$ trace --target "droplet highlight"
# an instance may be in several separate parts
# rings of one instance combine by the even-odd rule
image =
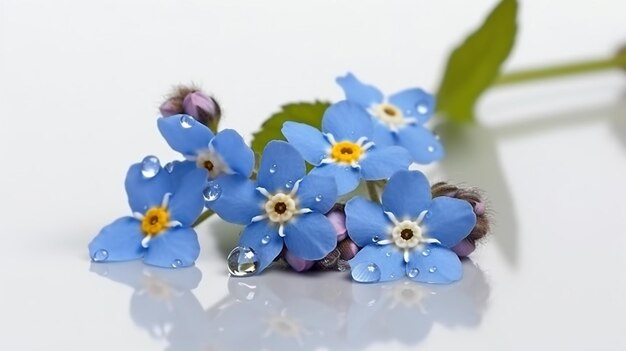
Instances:
[[[210,181],[208,185],[203,192],[204,197],[206,202],[213,202],[220,198],[222,191],[221,186],[217,183],[213,181]]]
[[[380,237],[377,235],[376,235],[372,238],[372,242],[377,243],[379,240],[380,242]]]
[[[180,123],[183,128],[188,129],[192,127],[195,122],[195,119],[192,117],[188,115],[182,115],[180,118]]]
[[[422,251],[421,254],[422,256],[426,257],[430,255],[431,251],[430,249],[426,249]]]
[[[433,152],[435,151],[435,147],[433,146],[429,146],[428,145],[427,150],[432,153]]]
[[[429,272],[431,273],[435,273],[437,271],[437,267],[435,266],[433,266],[429,268]]]
[[[168,173],[172,173],[174,169],[174,163],[172,162],[168,162],[164,167],[164,168]]]
[[[425,102],[419,102],[416,107],[417,113],[423,115],[428,113],[429,111],[428,104]]]
[[[285,186],[287,189],[291,189],[293,187],[294,183],[293,181],[289,180],[285,185]]]
[[[361,263],[352,269],[352,276],[354,280],[359,282],[366,283],[372,283],[380,281],[381,277],[381,271],[379,267],[374,263]]]
[[[323,196],[319,194],[315,197],[315,201],[317,202],[321,202],[323,200]]]
[[[264,246],[265,245],[269,243],[271,239],[269,235],[266,235],[262,237],[261,242]]]
[[[269,172],[271,174],[275,174],[277,170],[277,166],[278,165],[274,164],[270,167]]]
[[[92,260],[96,262],[99,262],[107,260],[109,255],[107,250],[103,249],[100,249],[95,252],[92,257]]]
[[[172,263],[172,265],[171,263],[172,268],[178,268],[183,267],[183,262],[179,259],[175,259]]]
[[[145,157],[142,161],[141,166],[141,171],[143,178],[150,179],[156,176],[160,172],[161,167],[159,159],[155,156],[150,155]]]
[[[257,256],[251,248],[245,247],[237,247],[232,250],[228,256],[227,260],[228,266],[228,270],[231,275],[238,277],[242,277],[249,276],[254,274],[258,271],[259,265],[259,261]]]
[[[411,278],[415,278],[418,274],[419,276],[419,269],[417,268],[412,268],[408,270],[407,275]]]

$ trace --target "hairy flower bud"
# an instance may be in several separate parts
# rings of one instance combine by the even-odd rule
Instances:
[[[161,114],[165,117],[177,114],[185,114],[190,115],[216,132],[221,116],[221,109],[218,103],[213,97],[207,95],[198,88],[194,86],[185,86],[181,85],[174,88],[174,91],[169,95],[164,103],[160,107]]]

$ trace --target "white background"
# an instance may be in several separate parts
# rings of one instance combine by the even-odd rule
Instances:
[[[237,228],[214,219],[200,229],[203,249],[195,271],[174,276],[136,264],[90,268],[86,245],[101,226],[128,212],[122,183],[128,165],[151,153],[165,160],[180,157],[168,148],[156,129],[157,107],[172,84],[196,82],[220,101],[225,112],[223,127],[237,128],[246,138],[283,103],[316,98],[338,100],[343,96],[333,79],[349,70],[388,93],[418,85],[435,92],[449,50],[482,20],[495,1],[221,1],[0,1],[0,350],[205,350],[238,349],[327,349],[410,350],[418,345],[427,349],[508,349],[625,350],[626,278],[624,271],[626,196],[626,110],[624,73],[617,71],[490,91],[479,104],[480,127],[440,131],[450,156],[440,165],[425,167],[433,181],[444,179],[483,187],[491,198],[495,223],[493,238],[466,263],[466,282],[443,291],[419,285],[353,286],[341,273],[300,278],[273,271],[240,285],[241,280],[228,282],[223,253],[235,244]],[[549,1],[521,1],[519,40],[506,69],[611,55],[626,39],[625,3],[619,0]],[[296,324],[286,336],[263,324],[279,315]],[[393,291],[411,290],[415,304],[395,301]],[[194,291],[184,287],[201,270],[202,279]],[[100,276],[111,270],[108,277],[131,281],[128,286]],[[239,296],[242,288],[253,292]]]

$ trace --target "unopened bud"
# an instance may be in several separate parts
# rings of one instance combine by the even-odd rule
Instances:
[[[215,99],[202,92],[200,89],[194,86],[181,86],[176,87],[172,93],[160,107],[161,114],[165,117],[178,114],[185,114],[189,115],[210,128],[215,132],[221,117],[221,108]]]

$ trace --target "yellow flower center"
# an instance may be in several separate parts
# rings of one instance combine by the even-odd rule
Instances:
[[[346,141],[342,141],[333,145],[331,152],[331,156],[335,161],[349,164],[355,162],[359,160],[363,152],[361,146],[352,142]]]
[[[144,217],[141,222],[141,229],[145,235],[153,236],[158,234],[167,228],[170,222],[169,217],[169,213],[166,208],[162,207],[153,207],[146,212]]]

